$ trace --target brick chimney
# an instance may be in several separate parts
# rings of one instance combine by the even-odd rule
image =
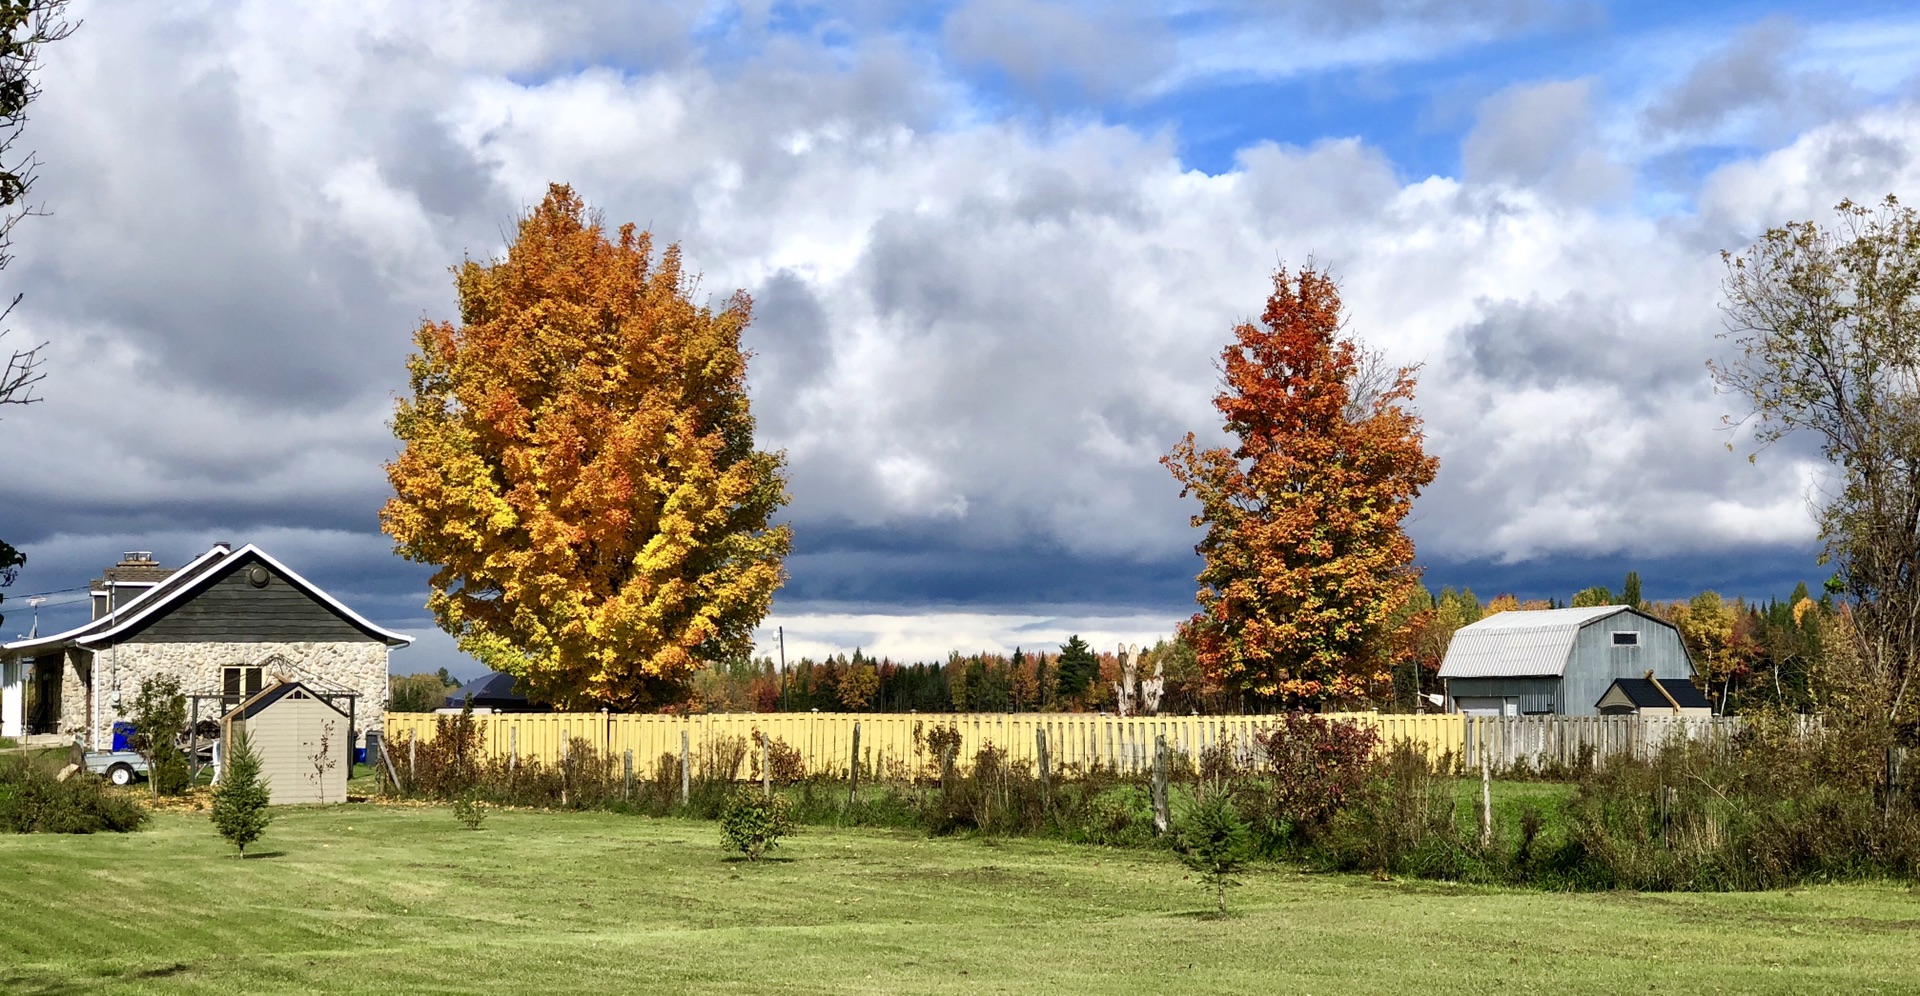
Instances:
[[[103,576],[90,582],[93,606],[93,618],[98,619],[129,602],[172,574],[173,570],[161,567],[150,551],[128,551],[123,554],[119,562],[103,571]]]

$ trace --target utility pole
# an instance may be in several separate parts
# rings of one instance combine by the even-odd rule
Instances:
[[[782,712],[790,711],[790,696],[788,690],[787,666],[784,651],[784,635],[783,626],[777,626],[782,692]]]

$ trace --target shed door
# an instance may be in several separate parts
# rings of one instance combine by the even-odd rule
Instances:
[[[1484,716],[1489,717],[1518,715],[1518,701],[1510,697],[1461,697],[1455,700],[1458,713],[1470,716]]]

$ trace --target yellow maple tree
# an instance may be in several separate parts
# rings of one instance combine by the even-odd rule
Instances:
[[[694,305],[677,245],[655,258],[649,234],[625,224],[612,240],[572,188],[555,184],[539,206],[524,216],[504,259],[455,268],[461,322],[423,322],[408,362],[412,393],[398,401],[392,428],[404,449],[386,468],[395,493],[381,513],[382,525],[407,559],[435,565],[428,607],[461,647],[491,667],[519,675],[530,696],[564,706],[647,707],[681,698],[688,677],[705,663],[744,655],[783,575],[791,527],[768,522],[786,496],[782,453],[755,450],[740,338],[752,315],[749,297],[736,292],[719,311]]]

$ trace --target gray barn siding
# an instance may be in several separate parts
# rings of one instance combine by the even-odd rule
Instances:
[[[1448,679],[1448,689],[1453,698],[1512,697],[1519,699],[1519,709],[1522,714],[1553,713],[1556,709],[1560,679],[1555,676],[1537,677],[1463,678]]]
[[[1658,678],[1691,678],[1694,672],[1677,631],[1668,625],[1629,611],[1597,620],[1578,630],[1563,678],[1560,714],[1576,716],[1598,716],[1597,702],[1616,678],[1642,678],[1650,668]],[[1614,647],[1611,634],[1617,631],[1638,631],[1640,643],[1637,647]]]
[[[247,568],[259,561],[249,560],[206,589],[135,633],[133,638],[158,643],[347,641],[373,639],[323,604],[307,596],[275,572],[265,588],[254,588],[247,578]]]

